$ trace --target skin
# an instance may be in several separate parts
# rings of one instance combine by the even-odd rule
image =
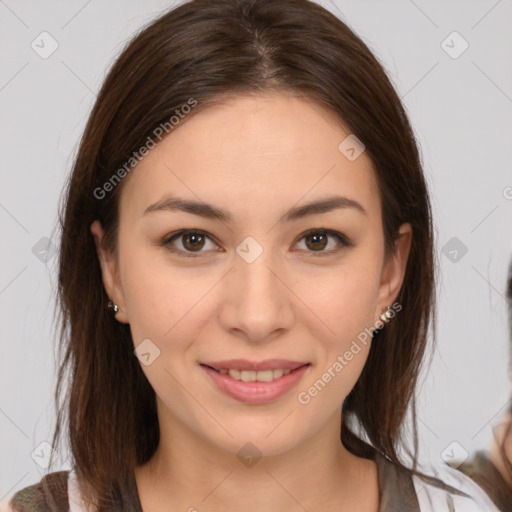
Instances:
[[[506,434],[512,426],[512,415],[508,413],[503,416],[502,420],[495,429],[495,436],[492,443],[490,452],[491,460],[503,477],[505,481],[512,487],[512,476],[508,470],[500,447],[503,443]],[[509,437],[505,447],[505,452],[508,459],[512,462],[512,438]]]
[[[117,258],[101,249],[103,230],[98,220],[90,226],[98,248],[106,293],[121,307],[116,320],[130,324],[135,347],[148,337],[161,353],[149,366],[141,366],[156,393],[161,440],[158,450],[148,463],[134,470],[143,509],[155,512],[173,510],[241,510],[292,511],[341,510],[378,511],[379,502],[376,464],[352,455],[340,442],[340,408],[358,379],[368,355],[369,343],[306,406],[298,402],[297,393],[308,389],[347,350],[360,332],[376,323],[385,308],[393,304],[403,281],[412,235],[410,224],[401,226],[395,254],[385,262],[379,190],[372,162],[365,152],[351,162],[337,148],[350,133],[322,106],[290,94],[269,93],[250,97],[237,96],[192,115],[158,144],[126,179],[120,198],[119,250]],[[312,363],[296,387],[272,402],[257,405],[242,403],[220,392],[198,362],[234,358],[257,360],[283,358]],[[145,208],[170,194],[227,208],[234,218],[230,224],[184,212],[159,212],[143,215]],[[287,209],[337,193],[362,204],[366,215],[354,208],[338,209],[281,224],[277,221]],[[201,245],[182,236],[171,244],[178,252],[202,251],[197,258],[174,254],[159,242],[180,229],[200,229],[212,236]],[[306,230],[326,228],[344,234],[356,245],[344,248],[335,237],[329,237],[328,246],[304,238]],[[250,264],[236,253],[237,246],[250,235],[263,247],[263,253]],[[242,464],[236,454],[248,441],[255,445],[263,457],[251,468]]]

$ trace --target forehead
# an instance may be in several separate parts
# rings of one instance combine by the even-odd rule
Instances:
[[[120,211],[134,219],[142,216],[147,206],[170,194],[215,204],[239,213],[264,214],[263,208],[280,212],[287,206],[335,194],[339,194],[362,203],[370,215],[380,212],[378,186],[371,159],[364,152],[354,160],[348,159],[338,147],[351,133],[329,110],[309,100],[288,94],[275,93],[255,96],[236,96],[210,106],[187,118],[143,158],[128,177],[121,195]]]

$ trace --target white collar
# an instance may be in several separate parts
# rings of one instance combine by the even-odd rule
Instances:
[[[470,478],[461,472],[454,469],[447,465],[431,467],[427,474],[432,474],[446,484],[467,494],[467,497],[454,494],[427,483],[419,477],[415,475],[412,476],[421,512],[449,512],[453,511],[458,512],[500,512],[482,488]]]

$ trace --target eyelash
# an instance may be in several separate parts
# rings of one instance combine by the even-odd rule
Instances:
[[[309,235],[315,234],[319,234],[331,236],[337,238],[341,246],[327,251],[308,251],[312,256],[317,257],[329,256],[338,252],[344,248],[353,247],[355,244],[349,240],[346,236],[341,233],[327,229],[319,228],[317,229],[312,229],[302,234],[297,243]],[[203,236],[214,242],[213,238],[207,233],[201,230],[190,230],[182,229],[167,236],[162,240],[161,245],[166,247],[170,252],[181,255],[185,257],[199,257],[202,253],[208,251],[200,251],[194,252],[177,249],[172,246],[171,242],[186,234],[194,235],[195,234]]]

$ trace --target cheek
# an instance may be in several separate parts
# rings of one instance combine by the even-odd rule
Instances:
[[[170,369],[183,365],[177,361],[194,356],[188,350],[207,328],[206,324],[215,316],[215,287],[221,276],[218,271],[199,270],[192,265],[180,267],[166,259],[165,251],[142,249],[124,253],[125,257],[121,263],[123,290],[133,340],[136,347],[145,339],[150,339],[159,349],[164,357],[160,360]]]
[[[133,338],[136,345],[141,339],[148,338],[154,339],[155,343],[160,344],[171,337],[175,340],[182,338],[180,334],[188,331],[197,320],[194,313],[194,305],[207,290],[206,288],[202,292],[193,292],[185,286],[185,290],[179,290],[178,280],[155,279],[151,274],[144,279],[132,282],[126,287],[129,291],[126,297],[126,306],[129,313],[129,320]]]
[[[379,286],[379,266],[361,258],[357,261],[323,277],[309,280],[302,277],[300,296],[306,298],[305,302],[321,321],[311,321],[310,332],[317,341],[316,366],[299,391],[303,394],[296,396],[300,404],[311,403],[312,409],[320,411],[324,406],[327,411],[338,408],[356,383],[367,359],[371,344],[371,328],[373,324]]]
[[[310,275],[302,274],[296,286],[297,295],[303,298],[305,305],[316,314],[326,328],[322,338],[329,341],[333,348],[342,349],[344,345],[366,327],[370,327],[373,323],[379,287],[379,275],[377,266],[369,265],[363,265],[360,260],[357,264],[346,264],[334,270],[326,271],[322,274]],[[325,333],[329,333],[326,339]]]

